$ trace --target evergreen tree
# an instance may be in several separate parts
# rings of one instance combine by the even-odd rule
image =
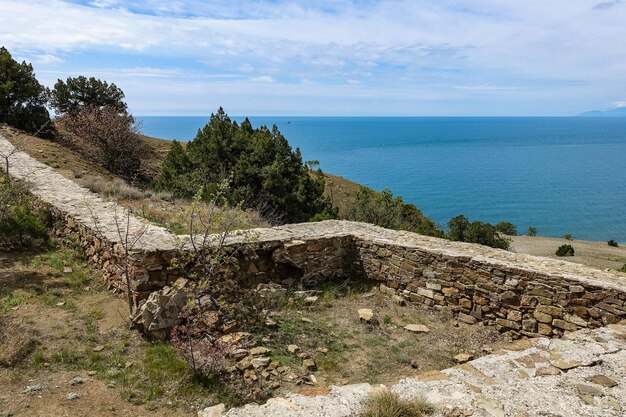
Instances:
[[[0,46],[0,123],[6,123],[17,128],[30,132],[37,132],[43,130],[47,134],[50,130],[44,128],[50,121],[49,114],[46,108],[47,98],[47,89],[36,79],[32,65],[25,62],[17,63],[6,48]]]
[[[306,221],[321,213],[332,214],[329,202],[323,197],[324,181],[321,175],[312,175],[304,164],[299,149],[293,150],[286,139],[275,125],[271,130],[264,126],[254,129],[247,118],[240,125],[230,119],[221,107],[216,114],[212,114],[209,123],[197,133],[196,137],[189,143],[185,152],[179,144],[173,144],[156,185],[159,189],[171,191],[178,196],[188,196],[201,189],[205,192],[203,198],[208,199],[215,195],[216,190],[226,181],[229,185],[225,191],[227,202],[233,205],[242,203],[245,208],[253,208],[269,212],[287,222],[297,222]]]
[[[171,145],[170,150],[164,162],[159,176],[155,183],[155,189],[159,191],[169,190],[175,198],[189,198],[194,195],[194,191],[187,177],[189,177],[191,165],[187,153],[180,143],[174,140]]]
[[[57,114],[64,114],[73,113],[84,107],[91,107],[101,109],[104,107],[109,107],[113,108],[120,113],[127,113],[127,105],[124,101],[125,94],[114,84],[91,77],[80,76],[75,78],[69,77],[65,82],[59,79],[51,92],[51,104]]]

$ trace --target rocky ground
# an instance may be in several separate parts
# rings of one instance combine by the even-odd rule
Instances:
[[[287,367],[297,375],[313,375],[301,381],[300,387],[323,387],[361,382],[378,383],[392,383],[404,377],[413,376],[423,372],[445,369],[458,363],[456,357],[479,357],[491,351],[490,344],[509,340],[493,328],[480,325],[474,326],[462,323],[435,310],[416,304],[407,304],[403,298],[386,294],[377,288],[354,282],[328,284],[323,290],[300,292],[287,295],[289,300],[279,308],[271,310],[270,317],[277,324],[258,336],[258,344],[270,350],[265,355],[280,362],[282,368]],[[281,391],[292,390],[298,386],[283,385]]]
[[[434,416],[453,417],[532,417],[536,416],[565,417],[625,416],[626,407],[626,322],[604,328],[574,332],[561,339],[552,340],[544,338],[522,340],[502,347],[492,354],[445,370],[426,373],[414,378],[405,378],[389,388],[404,398],[419,398],[433,404],[435,408]],[[369,395],[376,390],[388,388],[362,384],[333,387],[327,395],[309,396],[290,394],[283,398],[275,398],[262,405],[250,405],[225,412],[219,407],[207,409],[203,416],[256,417],[287,415],[294,417],[307,416],[345,417],[358,415]]]

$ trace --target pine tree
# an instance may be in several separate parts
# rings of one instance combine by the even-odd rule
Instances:
[[[155,189],[159,191],[170,191],[175,198],[179,198],[192,197],[194,193],[193,189],[188,178],[191,166],[187,153],[180,143],[174,140],[171,145],[169,152],[164,162],[159,176],[154,185]]]
[[[36,79],[32,65],[25,62],[17,63],[6,48],[0,46],[0,123],[6,123],[17,128],[30,132],[37,132],[43,130],[48,133],[44,128],[50,121],[49,114],[46,108],[47,98],[47,89]]]

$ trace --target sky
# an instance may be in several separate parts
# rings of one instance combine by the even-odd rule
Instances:
[[[0,0],[0,41],[17,59],[32,62],[39,80],[51,87],[58,78],[82,75],[97,77],[115,83],[124,91],[131,111],[137,115],[208,115],[222,105],[232,115],[531,116],[573,115],[584,111],[626,107],[626,1],[622,0],[317,0],[127,0]]]

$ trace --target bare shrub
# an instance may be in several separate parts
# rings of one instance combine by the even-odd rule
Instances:
[[[17,324],[5,317],[0,317],[0,367],[13,367],[17,365],[27,358],[37,345],[37,341],[33,332]]]
[[[56,124],[62,134],[62,139],[87,158],[103,166],[112,172],[128,179],[134,178],[138,175],[140,166],[140,157],[144,147],[138,135],[139,133],[133,117],[125,113],[121,113],[113,107],[101,107],[87,106],[69,114],[65,114],[57,118]]]

